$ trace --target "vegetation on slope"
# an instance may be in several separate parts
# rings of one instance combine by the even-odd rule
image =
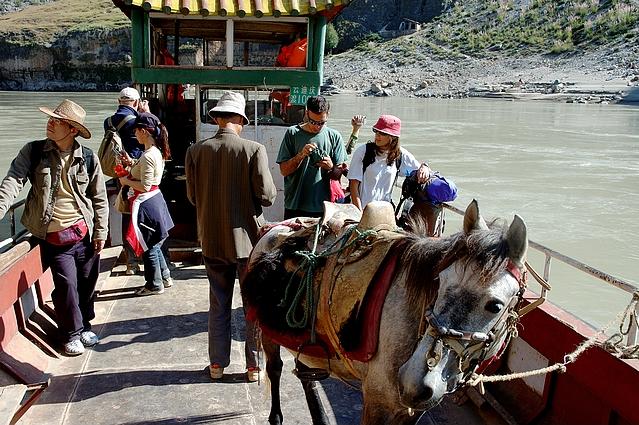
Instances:
[[[468,55],[479,56],[542,54],[553,54],[581,50],[596,49],[603,45],[639,45],[639,1],[631,0],[459,0],[450,4],[447,10],[432,21],[423,25],[422,30],[413,35],[384,42],[376,33],[364,34],[360,27],[358,50],[385,55],[396,56],[399,61],[418,61],[420,55],[451,57]],[[352,32],[360,24],[353,22],[339,22],[336,26],[339,34],[346,27]]]
[[[478,54],[487,51],[516,51],[525,50],[532,53],[558,53],[582,47],[607,43],[625,37],[629,40],[637,38],[637,25],[639,21],[639,3],[632,0],[535,0],[528,2],[518,2],[511,0],[482,0],[480,8],[475,1],[459,1],[446,13],[427,26],[426,34],[441,43],[463,53]]]
[[[5,42],[22,45],[48,44],[70,33],[94,30],[110,30],[131,25],[128,18],[108,0],[58,0],[39,5],[32,5],[20,11],[0,16],[0,33]]]

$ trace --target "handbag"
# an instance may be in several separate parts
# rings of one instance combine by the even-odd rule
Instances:
[[[117,211],[123,214],[131,214],[131,210],[130,205],[128,194],[129,188],[128,186],[123,186],[118,193],[114,205]]]
[[[72,245],[84,239],[88,232],[88,228],[84,220],[79,220],[79,221],[64,229],[57,231],[47,233],[45,240],[52,245],[61,246]]]

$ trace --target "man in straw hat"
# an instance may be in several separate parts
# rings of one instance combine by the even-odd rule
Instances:
[[[248,257],[257,238],[259,228],[265,223],[261,207],[271,206],[276,196],[276,189],[270,172],[266,150],[262,144],[239,137],[243,126],[250,123],[245,114],[245,99],[241,94],[229,91],[223,94],[217,104],[208,112],[220,128],[215,136],[192,145],[187,151],[185,165],[188,198],[196,208],[199,237],[210,287],[209,333],[209,372],[213,379],[222,378],[224,368],[230,364],[232,294],[236,273],[243,280]],[[254,324],[247,322],[245,353],[248,381],[257,381],[259,374],[254,329]]]
[[[4,216],[28,180],[31,184],[21,221],[40,246],[43,266],[51,268],[55,287],[52,296],[65,353],[69,355],[79,355],[85,351],[85,347],[95,345],[99,339],[91,329],[90,321],[95,317],[93,295],[99,271],[99,254],[104,246],[108,230],[108,201],[102,172],[98,158],[91,150],[79,144],[75,137],[91,138],[91,134],[84,124],[86,114],[84,109],[72,101],[66,99],[53,110],[44,107],[38,108],[49,117],[46,127],[46,139],[27,143],[13,161],[7,174],[0,184],[0,219]]]

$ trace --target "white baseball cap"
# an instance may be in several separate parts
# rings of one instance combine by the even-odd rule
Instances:
[[[121,100],[138,100],[140,99],[140,95],[138,91],[134,88],[130,87],[126,87],[120,91],[118,99]]]

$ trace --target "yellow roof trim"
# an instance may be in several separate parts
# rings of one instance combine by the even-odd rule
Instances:
[[[271,16],[275,17],[284,16],[311,16],[318,12],[329,11],[334,7],[345,6],[352,0],[123,0],[126,5],[143,8],[146,12],[155,11],[170,14],[240,17],[256,17]]]

